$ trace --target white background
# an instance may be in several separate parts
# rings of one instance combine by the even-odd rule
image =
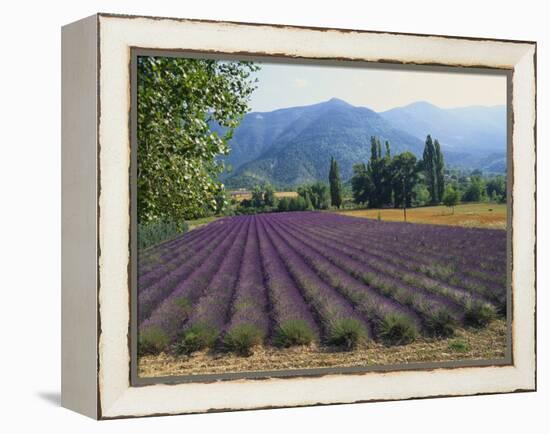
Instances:
[[[3,3],[0,27],[0,104],[1,108],[0,137],[0,245],[1,265],[0,363],[2,412],[0,426],[2,432],[49,431],[78,433],[107,432],[157,433],[180,432],[191,434],[197,432],[340,432],[346,430],[369,432],[446,433],[499,433],[548,432],[550,424],[547,408],[550,404],[550,381],[545,368],[549,365],[548,268],[543,261],[548,255],[548,192],[549,176],[546,164],[550,159],[547,144],[549,55],[548,13],[542,1],[390,1],[335,1],[324,4],[320,2],[218,0],[185,2],[157,0],[46,2],[18,0]],[[119,13],[377,30],[530,40],[538,41],[538,337],[538,392],[533,393],[275,410],[95,422],[60,407],[60,26],[99,11]]]

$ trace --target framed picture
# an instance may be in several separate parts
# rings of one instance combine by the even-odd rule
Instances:
[[[530,42],[99,14],[65,26],[62,33],[63,238],[62,243],[62,404],[96,419],[529,391],[536,389],[535,292],[536,43]]]

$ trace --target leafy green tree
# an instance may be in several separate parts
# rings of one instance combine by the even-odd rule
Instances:
[[[497,176],[490,179],[486,182],[486,192],[488,197],[492,198],[492,200],[499,202],[506,199],[506,181],[504,176]]]
[[[352,193],[353,199],[356,204],[367,204],[374,190],[374,186],[373,185],[367,167],[364,163],[359,163],[354,165],[353,166],[353,174],[351,179]]]
[[[425,184],[418,182],[413,189],[413,206],[423,206],[430,202],[430,197],[429,192]]]
[[[263,199],[265,206],[270,207],[275,207],[277,199],[276,200],[275,192],[274,188],[269,184],[265,184],[263,194]]]
[[[277,206],[278,211],[283,212],[289,211],[290,206],[290,202],[289,198],[285,197],[284,197],[280,199]]]
[[[435,161],[436,161],[436,156],[435,158],[436,150],[434,144],[430,135],[428,135],[426,139],[425,146],[423,153],[423,158],[422,167],[423,167],[426,184],[429,192],[430,193],[431,203],[434,204],[438,203],[438,193],[439,191],[437,187],[437,173]]]
[[[264,207],[265,203],[264,198],[264,191],[261,186],[258,186],[258,185],[253,188],[251,196],[251,203],[254,208],[260,208]]]
[[[441,202],[444,194],[445,189],[444,168],[445,164],[444,159],[439,142],[436,138],[434,144],[434,164],[436,185],[437,195],[437,202]]]
[[[302,196],[298,196],[290,199],[289,206],[289,211],[302,211],[306,210],[307,206],[307,204],[305,200]]]
[[[342,201],[342,184],[338,164],[336,160],[332,156],[331,158],[329,174],[329,178],[331,201],[332,205],[336,207],[336,208],[340,208]]]
[[[452,210],[453,215],[454,213],[454,207],[459,203],[460,199],[460,195],[459,191],[454,188],[453,186],[449,185],[446,189],[443,196],[443,200],[442,200],[444,205],[451,208]]]
[[[310,202],[312,206],[312,209],[328,209],[330,205],[330,196],[329,189],[326,184],[321,182],[317,182],[310,185],[305,185],[298,187],[297,191],[299,195],[303,197],[306,202]]]
[[[368,203],[370,208],[376,208],[391,203],[391,192],[392,194],[391,181],[392,178],[390,169],[391,157],[389,146],[389,142],[387,142],[386,149],[386,156],[382,156],[382,149],[380,140],[377,137],[371,136],[371,156],[367,166],[367,172],[373,189],[370,191]]]
[[[418,171],[417,160],[414,154],[408,151],[395,155],[391,163],[391,171],[393,175],[393,186],[395,207],[402,207],[404,208],[412,206],[413,194],[414,189],[418,181]]]
[[[250,74],[259,68],[249,62],[145,56],[139,56],[137,68],[137,124],[138,164],[137,173],[138,195],[138,223],[145,223],[162,219],[181,221],[206,215],[219,207],[219,195],[224,187],[216,178],[223,168],[217,157],[229,152],[228,142],[248,108],[248,101],[255,88],[255,81]],[[220,135],[210,128],[214,124],[220,125],[226,131]]]
[[[462,200],[466,202],[478,202],[482,201],[486,199],[486,187],[484,182],[481,177],[476,175],[477,176],[471,176],[469,184],[467,188],[462,196]]]
[[[319,210],[328,209],[331,202],[329,189],[326,184],[321,182],[317,182],[311,185],[311,196],[314,208]]]

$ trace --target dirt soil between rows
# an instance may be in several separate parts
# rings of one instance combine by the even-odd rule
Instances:
[[[231,373],[319,368],[349,367],[400,364],[404,363],[502,359],[505,357],[507,341],[506,324],[504,320],[496,320],[483,329],[458,329],[454,337],[443,339],[434,339],[420,338],[408,345],[388,347],[371,341],[363,347],[350,352],[338,352],[333,349],[314,345],[284,349],[279,349],[268,346],[256,348],[253,354],[247,357],[209,351],[198,352],[188,356],[175,356],[163,353],[153,356],[141,356],[138,361],[138,374],[140,378]]]

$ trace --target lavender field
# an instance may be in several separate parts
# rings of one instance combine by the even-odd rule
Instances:
[[[435,338],[452,336],[457,327],[483,328],[493,320],[506,315],[506,231],[390,222],[358,218],[322,212],[292,212],[225,217],[163,244],[140,252],[138,271],[138,299],[139,351],[141,355],[165,352],[186,353],[209,348],[248,356],[256,345],[287,347],[312,343],[351,351],[369,340],[388,345],[405,345],[421,337]]]

